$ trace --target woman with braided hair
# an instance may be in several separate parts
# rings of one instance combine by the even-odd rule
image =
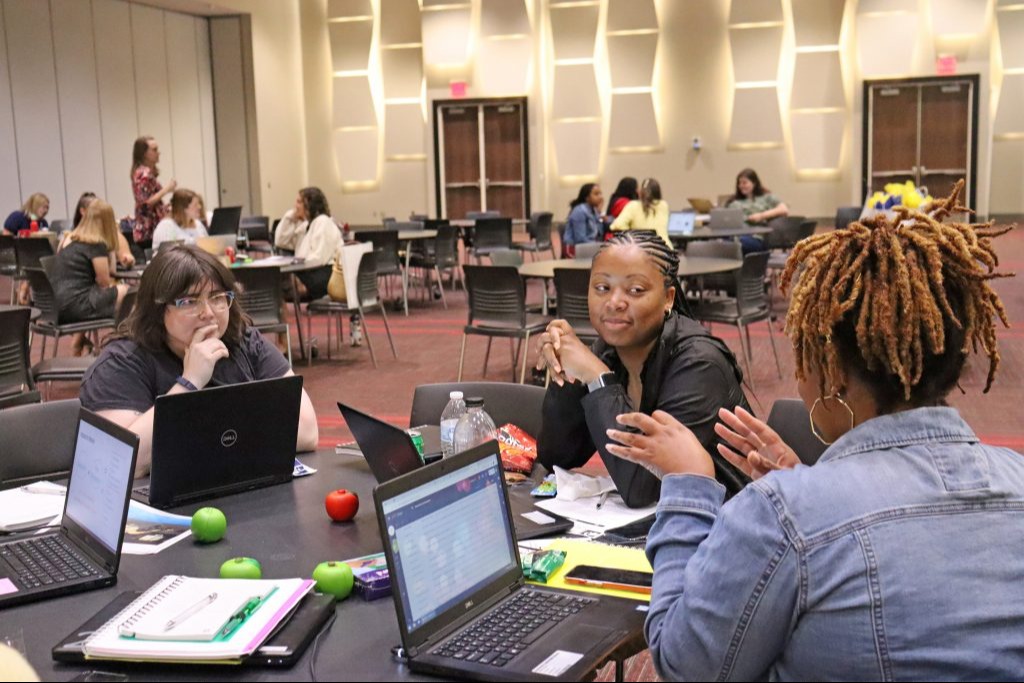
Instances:
[[[988,359],[987,392],[998,368],[996,324],[1008,324],[1003,306],[989,281],[1002,276],[991,239],[1011,229],[985,224],[943,223],[959,206],[960,183],[948,199],[936,201],[930,214],[899,208],[894,220],[880,217],[799,242],[781,279],[793,294],[786,326],[794,346],[799,390],[811,413],[812,429],[829,447],[814,467],[804,467],[774,431],[742,410],[722,411],[717,433],[729,443],[718,451],[757,480],[725,504],[707,449],[690,431],[665,413],[622,415],[618,422],[641,432],[611,431],[608,451],[646,466],[663,476],[660,506],[646,548],[655,572],[646,634],[658,672],[666,679],[876,680],[1002,680],[1019,678],[1024,661],[1024,458],[1011,450],[984,445],[945,398],[961,377],[968,353],[982,351]]]
[[[658,501],[660,480],[642,467],[606,451],[607,430],[616,426],[615,417],[624,412],[638,410],[649,415],[661,410],[690,427],[708,450],[718,442],[714,430],[719,408],[748,407],[740,385],[743,376],[727,346],[682,312],[682,295],[677,279],[679,256],[653,232],[626,231],[605,242],[593,261],[588,298],[590,321],[601,338],[588,349],[565,320],[552,321],[541,338],[542,350],[539,367],[548,367],[553,377],[543,404],[543,424],[538,443],[538,459],[549,469],[556,465],[567,469],[585,464],[597,449],[626,504],[636,508]],[[715,474],[730,493],[736,493],[750,480],[721,456],[715,462]]]

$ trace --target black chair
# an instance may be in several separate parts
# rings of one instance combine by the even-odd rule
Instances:
[[[562,268],[556,267],[554,271],[554,283],[556,295],[557,316],[570,324],[580,339],[589,343],[597,340],[599,335],[592,325],[589,316],[588,298],[591,269]]]
[[[33,237],[27,238],[15,238],[14,243],[18,274],[16,280],[27,280],[29,276],[24,272],[28,268],[41,268],[40,259],[47,256],[54,256],[55,252],[49,238]]]
[[[56,280],[56,272],[57,256],[44,256],[39,259],[39,265],[43,270],[52,283]]]
[[[287,357],[290,367],[292,363],[292,349],[290,335],[290,326],[284,314],[284,304],[281,269],[277,267],[250,267],[234,269],[233,273],[241,288],[238,297],[241,308],[251,317],[253,325],[259,332],[285,334],[287,341]]]
[[[693,257],[719,258],[732,259],[738,261],[742,260],[742,246],[740,242],[732,240],[703,240],[691,242],[687,246],[686,255]],[[728,296],[735,296],[736,291],[735,286],[736,281],[733,273],[726,272],[703,275],[698,278],[698,290],[702,298],[704,292],[721,292]]]
[[[39,402],[41,398],[29,371],[29,334],[31,309],[27,307],[11,306],[0,306],[0,408]]]
[[[515,243],[516,248],[533,254],[550,250],[553,259],[558,259],[552,242],[553,216],[552,212],[536,212],[531,215],[527,230],[531,238],[529,243]]]
[[[59,479],[68,476],[72,463],[81,405],[77,398],[18,407],[0,411],[0,488],[9,488],[47,479]]]
[[[242,217],[239,226],[239,233],[243,238],[249,251],[261,253],[273,253],[273,245],[270,227],[270,220],[268,216],[258,215]]]
[[[523,264],[523,253],[517,249],[492,249],[489,255],[493,266],[511,266],[517,268]]]
[[[767,425],[779,434],[780,438],[795,452],[802,463],[808,465],[814,465],[828,447],[815,436],[810,427],[810,417],[805,404],[799,399],[777,399],[772,406],[770,413],[767,419]]]
[[[515,370],[520,354],[522,355],[522,367],[519,382],[524,383],[531,334],[542,332],[551,318],[527,313],[525,301],[525,285],[516,267],[482,266],[463,266],[469,302],[468,322],[464,329],[457,380],[461,382],[468,335],[482,335],[488,338],[483,371],[485,377],[493,337],[509,338],[512,361],[513,382],[515,380]],[[520,340],[516,346],[511,343],[513,339]]]
[[[602,248],[603,242],[589,242],[575,245],[574,259],[592,261],[593,259]]]
[[[133,310],[138,296],[138,289],[134,287],[127,291],[122,301],[120,308],[115,311],[115,329],[119,328],[124,321]]]
[[[494,210],[488,211],[470,211],[466,213],[465,218],[468,220],[475,220],[490,218],[501,218],[501,214],[500,211]]]
[[[328,356],[330,360],[332,318],[336,318],[337,333],[340,348],[342,337],[342,316],[358,312],[363,324],[363,330],[374,367],[378,367],[366,317],[364,312],[375,307],[380,309],[389,343],[395,359],[398,359],[397,352],[386,316],[385,307],[379,293],[376,266],[376,258],[374,253],[365,253],[361,256],[357,276],[357,285],[356,308],[350,308],[347,303],[335,301],[326,297],[310,302],[307,307],[307,338],[312,339],[311,319],[313,314],[322,313],[327,316],[327,346]],[[311,365],[312,353],[307,356]]]
[[[512,218],[481,218],[476,220],[473,231],[472,245],[472,252],[478,263],[481,256],[489,256],[494,249],[513,249],[512,234]]]
[[[73,225],[72,221],[68,219],[55,219],[49,223],[49,230],[57,235],[61,235],[66,231],[72,229]]]
[[[850,223],[859,220],[863,208],[859,206],[846,206],[838,208],[835,217],[835,229],[846,229]]]
[[[88,333],[114,327],[115,322],[113,318],[107,318],[71,323],[61,323],[57,301],[52,285],[44,270],[40,267],[25,269],[32,291],[34,305],[42,311],[41,316],[31,324],[31,332],[43,336],[41,358],[45,358],[46,337],[54,337],[55,341],[53,357],[57,356],[60,337],[80,333]]]
[[[410,260],[410,266],[423,269],[428,276],[424,279],[429,290],[433,279],[431,273],[436,275],[444,307],[448,309],[442,279],[441,270],[447,270],[451,275],[452,286],[454,291],[455,282],[460,276],[458,257],[458,247],[459,229],[445,222],[436,227],[437,235],[432,242],[425,242],[430,246],[422,253],[413,253]]]
[[[807,220],[802,216],[786,216],[773,219],[767,224],[773,231],[765,236],[765,247],[769,250],[787,250],[792,248],[799,239],[801,225]]]
[[[393,275],[402,276],[402,260],[399,254],[399,247],[398,230],[386,230],[372,230],[362,231],[356,234],[356,239],[361,242],[370,242],[373,246],[373,252],[376,258],[377,277],[385,277]],[[390,281],[386,279],[385,282],[389,297],[391,296]],[[407,305],[407,301],[402,302]]]
[[[751,345],[749,333],[749,324],[761,321],[766,321],[780,380],[782,375],[774,339],[770,304],[764,285],[769,251],[746,254],[742,266],[735,274],[736,297],[697,303],[693,308],[695,318],[700,321],[710,323],[721,323],[735,325],[740,333],[740,344],[746,364],[748,380],[752,388],[754,387],[751,356]]]
[[[542,421],[542,406],[546,392],[544,388],[528,384],[517,385],[500,382],[463,382],[419,385],[415,389],[410,417],[410,427],[439,424],[441,415],[448,402],[451,391],[461,391],[467,397],[482,397],[485,402],[484,408],[498,426],[508,423],[516,425],[535,438],[539,437]]]
[[[15,237],[7,234],[0,234],[0,275],[11,278],[11,286],[9,302],[15,304],[15,286],[18,279],[18,273],[17,258],[15,250]]]
[[[769,272],[769,296],[770,304],[774,307],[774,293],[777,287],[779,276],[784,269],[787,261],[790,255],[790,250],[794,247],[796,243],[813,235],[817,226],[817,221],[811,220],[805,220],[800,224],[796,238],[792,245],[785,251],[780,252],[776,251],[771,253],[768,261],[767,268]]]

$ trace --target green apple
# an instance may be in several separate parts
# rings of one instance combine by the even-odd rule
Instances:
[[[311,577],[316,583],[315,589],[322,593],[333,595],[338,600],[343,600],[349,596],[353,587],[354,579],[351,567],[343,561],[330,561],[318,564]]]
[[[229,579],[262,579],[261,565],[258,561],[252,558],[244,557],[237,557],[228,560],[223,563],[220,568],[220,578]]]
[[[222,511],[213,507],[205,507],[196,511],[192,517],[191,526],[193,537],[198,541],[204,543],[213,543],[222,539],[225,535],[227,524],[226,518]]]

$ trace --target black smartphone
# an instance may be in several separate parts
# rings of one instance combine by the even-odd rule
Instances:
[[[653,573],[631,570],[583,565],[579,565],[568,572],[565,577],[566,583],[616,589],[646,594],[650,594],[652,589]]]

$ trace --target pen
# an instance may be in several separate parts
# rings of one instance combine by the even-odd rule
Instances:
[[[34,484],[21,487],[21,490],[27,493],[34,494],[39,494],[63,496],[66,495],[66,491],[63,487],[57,488],[53,488],[46,486],[38,486]]]
[[[226,638],[230,635],[261,605],[263,598],[259,596],[254,596],[247,601],[244,606],[235,613],[228,621],[219,634],[219,638]]]
[[[210,594],[188,608],[172,619],[167,622],[164,628],[165,632],[170,630],[211,604],[217,599],[218,595],[216,592]]]
[[[604,491],[601,495],[599,500],[596,505],[596,509],[600,510],[608,499],[610,495],[611,491]]]

